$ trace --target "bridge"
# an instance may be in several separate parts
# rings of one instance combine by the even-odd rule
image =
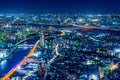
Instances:
[[[0,80],[5,80],[9,78],[17,69],[18,67],[24,63],[27,59],[28,58],[32,55],[38,44],[39,44],[40,40],[36,41],[36,42],[27,55],[15,66],[6,74],[2,77],[1,76]]]
[[[18,48],[23,48],[28,49],[26,48],[31,48],[35,45],[30,45],[25,43],[23,44],[18,45]]]
[[[0,60],[1,63],[3,60],[5,60],[5,59],[9,59],[10,56],[12,55],[12,53],[18,47],[18,48],[21,48],[24,47],[24,49],[27,49],[27,48],[32,48],[34,45],[30,45],[29,46],[27,44],[26,45],[21,45],[21,43],[24,43],[26,41],[34,38],[38,36],[33,36],[34,37],[27,38],[22,40],[16,43],[15,46],[12,52],[8,56],[4,57],[5,58]],[[9,47],[9,48],[12,48],[13,46]],[[7,48],[8,48],[8,47]]]

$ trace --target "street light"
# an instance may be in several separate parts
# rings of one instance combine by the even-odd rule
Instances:
[[[19,67],[16,69],[20,70],[21,68],[21,66],[17,66]]]

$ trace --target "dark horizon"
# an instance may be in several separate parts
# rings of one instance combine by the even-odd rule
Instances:
[[[76,13],[75,14],[79,13],[80,14],[120,14],[120,7],[119,5],[120,1],[118,0],[99,0],[101,1],[95,0],[1,0],[0,5],[0,13],[31,13],[35,14],[34,13],[38,14],[47,13],[53,13],[57,14],[61,13],[72,14]]]

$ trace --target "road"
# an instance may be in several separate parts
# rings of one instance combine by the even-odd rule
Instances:
[[[52,58],[47,62],[46,67],[46,72],[45,73],[44,80],[46,80],[47,73],[48,71],[48,67],[52,64],[59,54],[58,49],[59,44],[56,44],[55,48],[55,52],[56,54],[52,57],[54,58]]]
[[[2,62],[4,60],[9,59],[9,56],[10,58],[12,54],[16,49],[18,45],[30,39],[32,39],[36,37],[36,36],[28,38],[27,38],[16,43],[15,45],[16,46],[12,48],[14,48],[12,52],[6,57],[3,58],[5,59],[1,59],[0,62]]]
[[[16,69],[26,61],[26,59],[30,57],[34,51],[36,47],[39,43],[41,41],[38,40],[35,44],[34,46],[27,55],[23,55],[26,56],[22,58],[24,59],[20,60],[21,61],[17,63],[19,64],[15,65],[15,67],[11,69],[8,73],[3,76],[0,80],[4,80],[11,76],[16,70]],[[55,50],[56,50],[56,54],[48,63],[49,66],[59,54],[57,50],[58,46],[58,45],[57,43]],[[64,35],[65,31],[63,29],[62,32],[61,36]],[[69,28],[72,29],[80,29],[78,27],[76,28]],[[90,38],[93,39],[95,38]],[[16,57],[18,57],[17,55]]]
[[[14,25],[12,26],[17,25],[27,25],[40,26],[51,26],[55,27],[53,26],[61,27],[66,26],[64,27],[69,27],[78,28],[84,30],[97,29],[106,30],[119,31],[120,31],[120,29],[112,28],[105,28],[93,26],[77,26],[71,25],[67,25],[53,24],[42,24],[28,23],[13,23],[10,25]]]
[[[16,71],[16,69],[26,61],[27,58],[29,58],[32,54],[36,48],[40,41],[38,40],[35,44],[34,47],[30,51],[27,50],[27,51],[24,51],[27,52],[28,51],[29,53],[27,55],[23,54],[21,55],[19,54],[19,56],[24,56],[22,57],[23,59],[20,60],[19,58],[20,62],[17,63],[17,61],[15,62],[15,60],[13,60],[14,62],[17,63],[12,69],[9,68],[9,72],[5,72],[5,75],[2,78],[0,78],[0,80],[5,80],[8,78]],[[14,57],[18,57],[18,55],[15,56]],[[24,52],[23,52],[24,53]],[[8,66],[9,67],[9,66]],[[4,71],[4,70],[3,71]]]

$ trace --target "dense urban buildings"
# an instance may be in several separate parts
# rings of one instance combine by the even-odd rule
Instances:
[[[120,26],[120,16],[119,14],[115,14],[101,15],[100,14],[96,15],[88,14],[90,15],[80,14],[43,14],[39,15],[31,14],[1,14],[0,17],[0,80],[119,80],[120,78]]]

